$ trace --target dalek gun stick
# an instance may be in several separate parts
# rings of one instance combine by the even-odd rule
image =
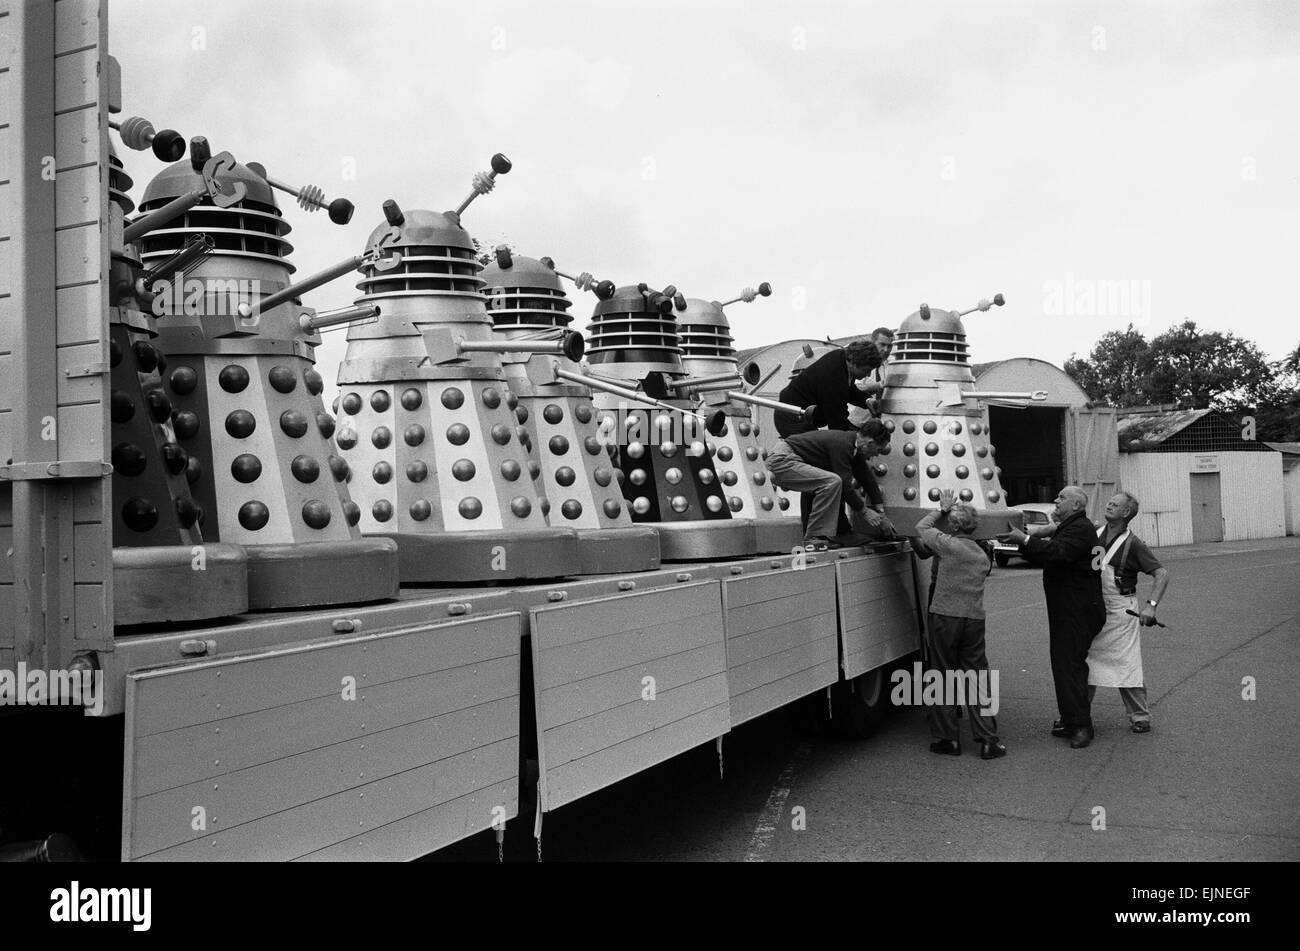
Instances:
[[[350,257],[318,273],[286,287],[279,291],[262,298],[254,304],[241,303],[237,311],[241,317],[249,318],[256,314],[268,311],[309,291],[317,288],[361,267],[368,259],[367,255],[363,254]]]
[[[512,164],[508,158],[499,152],[491,157],[491,171],[475,173],[472,183],[472,191],[460,204],[452,214],[458,219],[467,208],[480,194],[484,194],[492,190],[495,186],[495,180],[498,174],[506,174],[512,169]]]
[[[296,198],[300,207],[308,213],[326,209],[330,219],[334,224],[345,225],[350,222],[355,211],[354,203],[345,198],[337,198],[331,201],[326,199],[323,189],[315,185],[307,184],[297,188],[270,176],[263,164],[256,162],[249,162],[247,167],[260,176],[272,187]]]
[[[798,417],[803,424],[811,421],[816,409],[816,405],[804,407],[754,395],[746,392],[728,391],[726,395],[728,399],[738,402],[746,403],[788,413]]]
[[[317,333],[325,329],[377,320],[381,313],[381,308],[376,304],[351,305],[350,306],[332,311],[319,313],[314,316],[304,313],[299,317],[299,325],[306,334]]]
[[[535,354],[540,353],[561,354],[573,362],[580,361],[585,351],[585,343],[582,334],[576,331],[567,331],[561,338],[551,340],[535,339],[523,339],[480,341],[458,340],[455,345],[460,352],[519,353]]]
[[[553,373],[557,379],[589,387],[591,389],[611,394],[632,401],[651,406],[673,413],[680,413],[707,422],[706,418],[697,413],[656,399],[636,390],[615,384],[598,378],[575,373],[557,368]]]

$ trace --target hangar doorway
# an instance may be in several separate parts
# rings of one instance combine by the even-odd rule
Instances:
[[[987,409],[992,442],[996,449],[997,462],[1002,471],[999,477],[1011,506],[1035,502],[1051,503],[1066,483],[1066,464],[1065,407],[1049,407],[1031,406],[1021,409],[990,405]]]

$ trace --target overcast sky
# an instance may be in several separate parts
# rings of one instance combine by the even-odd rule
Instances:
[[[110,50],[122,64],[124,111],[196,135],[293,183],[311,182],[358,204],[353,224],[340,228],[285,201],[300,275],[361,251],[387,197],[407,208],[454,209],[496,150],[510,156],[515,169],[464,215],[474,236],[622,283],[676,284],[688,296],[722,299],[766,279],[774,297],[728,308],[739,348],[805,336],[840,336],[898,324],[922,302],[953,309],[1002,291],[1007,306],[966,320],[975,361],[1030,355],[1058,363],[1132,321],[1150,336],[1186,319],[1255,340],[1275,360],[1300,344],[1297,225],[1300,221],[1300,2],[757,2],[426,2],[315,0],[110,0]],[[347,278],[306,296],[317,310],[349,304],[356,292]],[[149,152],[127,154],[137,200],[158,165]],[[345,341],[339,331],[317,355],[331,382]],[[585,329],[593,298],[580,294],[575,327]],[[1102,282],[1123,282],[1129,293],[1107,302]]]

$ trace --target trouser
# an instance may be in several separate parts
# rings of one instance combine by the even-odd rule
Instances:
[[[951,680],[946,675],[948,671],[973,671],[978,675],[974,683],[979,683],[979,672],[988,670],[985,648],[985,620],[930,613],[927,633],[931,669],[943,674],[945,685]],[[996,742],[998,738],[995,717],[984,714],[980,697],[967,688],[964,703],[973,738],[978,742]],[[958,705],[928,705],[927,712],[932,734],[936,739],[959,740]],[[970,685],[971,677],[964,680]]]
[[[801,522],[806,532],[811,515],[812,503],[812,495],[803,492],[800,497]],[[836,531],[832,534],[841,536],[853,534],[853,529],[851,524],[844,514],[844,506],[841,505]]]
[[[1060,719],[1064,726],[1073,728],[1091,727],[1087,656],[1092,641],[1104,626],[1105,610],[1098,591],[1096,600],[1092,601],[1086,592],[1048,593],[1047,602],[1049,625],[1050,658]]]
[[[1119,687],[1118,690],[1126,712],[1131,722],[1135,723],[1144,721],[1149,722],[1151,718],[1147,700],[1146,690],[1144,686],[1136,687]],[[1088,690],[1089,702],[1094,699],[1097,687],[1089,684]]]
[[[804,462],[784,440],[780,440],[769,454],[767,465],[775,485],[789,491],[800,491],[811,497],[811,508],[805,528],[805,541],[819,536],[829,538],[835,536],[841,508],[843,484],[839,476]]]

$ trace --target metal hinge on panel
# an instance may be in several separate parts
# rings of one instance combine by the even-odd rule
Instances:
[[[99,362],[79,367],[73,367],[69,368],[64,372],[69,379],[101,376],[108,372],[108,365],[102,362]]]
[[[97,479],[112,473],[113,469],[111,464],[95,461],[55,461],[48,462],[20,463],[0,466],[0,480],[15,481],[34,481],[55,478],[71,479],[78,478],[92,478]]]

